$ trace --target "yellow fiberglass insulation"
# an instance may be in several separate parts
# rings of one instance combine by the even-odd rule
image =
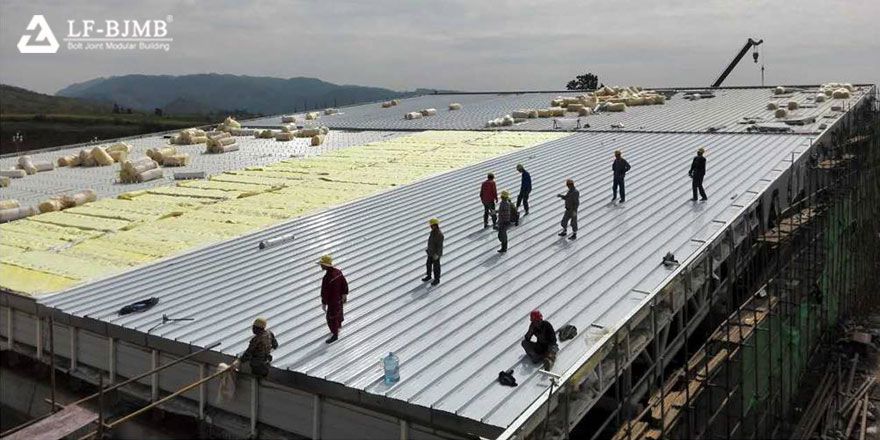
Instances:
[[[345,203],[439,173],[480,162],[519,149],[563,137],[564,133],[427,131],[334,151],[317,156],[284,160],[275,164],[230,171],[202,180],[181,182],[175,186],[163,186],[124,194],[115,199],[105,199],[59,212],[51,212],[0,226],[0,245],[10,250],[8,259],[1,262],[0,272],[11,274],[13,279],[0,278],[0,287],[31,295],[41,295],[192,249],[242,235],[293,218]],[[153,160],[124,162],[123,166],[152,165]]]

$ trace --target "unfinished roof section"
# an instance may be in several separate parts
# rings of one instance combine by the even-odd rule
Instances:
[[[716,89],[712,98],[688,99],[688,90],[667,90],[672,96],[662,105],[628,107],[625,112],[603,112],[579,118],[586,131],[655,131],[740,133],[749,131],[754,123],[787,126],[792,131],[806,134],[819,132],[823,123],[829,125],[844,113],[833,108],[847,109],[870,91],[870,87],[858,87],[850,99],[828,99],[820,104],[814,101],[818,87],[802,87],[781,95],[774,94],[774,88]],[[401,130],[442,129],[467,130],[484,129],[488,121],[521,109],[550,107],[552,99],[561,96],[574,96],[580,92],[567,93],[522,93],[466,95],[428,95],[402,100],[398,106],[383,108],[376,103],[343,108],[337,115],[319,115],[317,120],[301,122],[356,129]],[[539,118],[502,128],[514,130],[554,130],[554,118]],[[775,118],[774,111],[766,108],[771,101],[782,108],[787,108],[789,101],[797,103],[798,108],[789,112],[786,118]],[[281,124],[281,116],[244,121],[247,126],[277,126]],[[411,120],[403,118],[406,113],[418,111],[430,108],[437,109],[437,115]],[[562,125],[567,129],[573,127],[578,117],[576,113],[567,113]],[[448,105],[454,102],[462,103],[461,110],[449,110]],[[798,125],[785,125],[785,120],[795,120]]]
[[[519,345],[528,324],[528,312],[537,308],[557,327],[567,324],[610,332],[651,292],[663,285],[670,271],[659,264],[664,253],[672,251],[681,262],[702,247],[707,239],[730,223],[806,149],[807,138],[798,136],[581,133],[429,179],[146,267],[38,300],[42,304],[76,316],[86,316],[144,333],[161,322],[162,313],[195,319],[158,326],[151,334],[201,346],[221,338],[223,353],[234,354],[244,351],[253,317],[266,316],[280,343],[272,365],[381,396],[503,428],[512,423],[550,384],[523,355]],[[518,189],[517,162],[531,171],[534,182],[530,215],[510,231],[510,251],[504,255],[497,254],[498,241],[492,229],[482,229],[479,185],[489,171],[496,173],[499,189]],[[352,287],[340,340],[331,346],[322,342],[328,333],[317,294],[322,274],[315,261],[322,253],[331,253]],[[419,281],[423,274],[428,218],[438,217],[446,237],[442,284],[433,288]],[[565,178],[574,178],[581,192],[579,238],[574,242],[556,236],[563,207],[555,195],[563,191]],[[611,151],[620,148],[633,167],[627,178],[627,203],[609,204]],[[687,171],[696,148],[706,147],[708,203],[691,203]],[[578,338],[563,344],[554,371],[568,370],[578,358],[597,348],[593,339]],[[401,381],[390,388],[383,383],[378,359],[390,351],[399,356]],[[157,307],[138,315],[117,316],[119,307],[150,296],[161,298]],[[261,251],[259,240],[294,233],[295,241]],[[497,373],[512,367],[520,385],[512,389],[496,383]]]
[[[99,198],[114,197],[122,193],[173,184],[174,172],[204,171],[208,176],[232,170],[278,162],[293,157],[317,155],[337,149],[395,137],[399,133],[381,132],[357,132],[331,131],[322,146],[311,147],[308,138],[297,138],[291,141],[281,142],[271,139],[256,139],[252,136],[236,137],[240,150],[222,154],[207,154],[205,144],[183,145],[173,145],[180,153],[189,153],[191,160],[189,166],[164,168],[164,178],[138,183],[123,184],[118,182],[119,165],[92,167],[57,167],[51,171],[42,172],[19,179],[12,179],[9,187],[0,188],[0,199],[16,199],[24,206],[35,205],[49,198],[90,188],[95,190]],[[133,146],[129,157],[136,158],[144,157],[147,149],[169,145],[165,136],[149,136],[124,141]],[[78,154],[81,149],[90,149],[96,146],[107,147],[115,142],[107,142],[28,154],[36,161],[48,161],[55,163],[59,157]],[[18,156],[0,158],[0,169],[14,168],[18,162]]]

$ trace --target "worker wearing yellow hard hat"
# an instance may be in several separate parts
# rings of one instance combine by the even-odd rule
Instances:
[[[267,329],[267,320],[262,317],[257,317],[252,324],[252,330],[253,334],[245,351],[236,362],[246,362],[249,364],[251,371],[255,376],[263,378],[267,376],[269,372],[269,366],[272,359],[270,352],[278,347],[278,343],[273,333]]]
[[[343,320],[343,304],[347,302],[348,291],[348,284],[342,272],[338,268],[334,267],[331,255],[326,254],[321,256],[318,262],[325,273],[322,280],[321,293],[322,308],[326,315],[326,319],[331,335],[325,342],[329,344],[335,342],[338,338],[339,333]]]
[[[426,276],[421,280],[425,282],[433,280],[431,283],[432,287],[440,284],[441,267],[440,262],[443,252],[443,246],[444,236],[441,231],[439,225],[439,219],[433,218],[428,221],[430,229],[426,251],[427,255],[426,268]]]

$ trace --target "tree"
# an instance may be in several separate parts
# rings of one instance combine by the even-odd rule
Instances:
[[[154,115],[157,116],[161,117],[163,116],[163,112],[161,108],[155,108],[154,111]]]
[[[568,82],[566,86],[567,90],[593,90],[597,89],[598,83],[598,77],[590,72],[585,74],[576,76],[574,80]]]

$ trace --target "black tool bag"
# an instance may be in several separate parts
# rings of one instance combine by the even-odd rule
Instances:
[[[507,386],[516,387],[517,385],[516,379],[513,375],[513,369],[508,370],[499,372],[498,377],[498,382],[503,385]]]
[[[141,312],[148,310],[157,304],[160,300],[156,297],[151,297],[151,298],[126,305],[127,306],[122,307],[118,313],[120,315],[124,315]]]
[[[558,337],[560,341],[564,341],[569,340],[575,338],[577,334],[577,330],[575,326],[571,325],[564,325],[557,331]]]

